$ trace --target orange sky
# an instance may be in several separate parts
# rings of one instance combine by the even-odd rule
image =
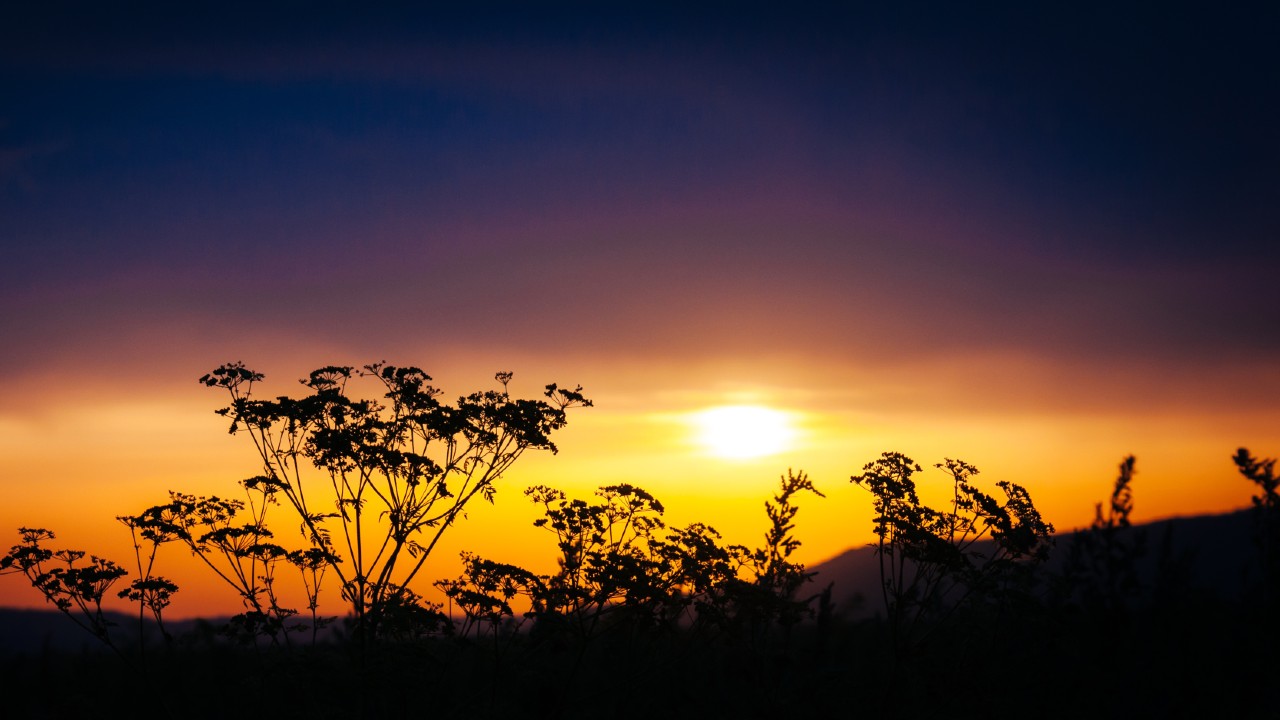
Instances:
[[[1226,511],[1247,505],[1251,487],[1236,475],[1229,458],[1239,444],[1264,454],[1280,415],[1268,408],[1169,407],[1137,392],[1116,406],[1088,402],[1052,387],[1015,361],[983,358],[967,371],[954,362],[946,368],[867,371],[860,387],[849,368],[787,368],[784,360],[754,368],[761,381],[751,382],[748,367],[731,363],[599,368],[595,363],[567,362],[553,377],[583,379],[597,407],[574,410],[559,438],[560,454],[530,453],[503,479],[495,506],[473,505],[468,520],[449,535],[431,562],[428,580],[457,576],[460,549],[545,572],[555,567],[552,537],[531,526],[537,514],[521,492],[532,484],[547,484],[583,497],[602,484],[630,483],[644,487],[666,504],[668,523],[708,522],[730,542],[756,544],[765,529],[762,504],[787,468],[807,471],[827,498],[805,497],[798,523],[802,562],[814,563],[871,539],[870,498],[847,479],[884,450],[903,451],[925,466],[955,456],[977,465],[988,488],[1002,478],[1023,484],[1058,529],[1077,527],[1090,521],[1094,503],[1106,497],[1119,460],[1128,452],[1138,455],[1135,519],[1144,521],[1172,515]],[[192,381],[167,393],[91,391],[0,414],[0,477],[32,479],[7,483],[0,527],[40,526],[58,533],[56,546],[88,550],[124,563],[131,560],[127,530],[113,519],[164,501],[168,490],[235,497],[235,481],[260,471],[247,437],[226,435],[224,420],[211,412],[223,401],[220,394]],[[717,458],[699,444],[691,415],[702,408],[744,402],[783,410],[793,417],[794,444],[773,456],[743,460]],[[174,617],[233,612],[238,604],[234,594],[175,545],[163,548],[160,571],[184,587],[170,611]],[[434,374],[449,395],[490,385],[469,363],[450,363]],[[0,579],[0,605],[39,607],[40,597],[18,577]],[[551,376],[546,359],[517,374],[512,390],[531,395]],[[940,472],[921,478],[922,496],[940,498],[948,491]],[[1023,387],[1004,402],[992,400],[986,382]],[[264,393],[296,392],[276,373],[269,374]],[[278,530],[287,547],[302,547],[300,539]],[[331,586],[325,609],[338,613]],[[291,519],[277,515],[277,528],[292,528]],[[1020,395],[1039,398],[1021,406],[1012,399]],[[684,380],[659,386],[655,376]]]

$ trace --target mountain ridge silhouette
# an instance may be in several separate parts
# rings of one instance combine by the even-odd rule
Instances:
[[[1260,562],[1252,539],[1255,529],[1253,509],[1248,508],[1226,513],[1173,517],[1115,529],[1116,538],[1122,542],[1132,542],[1145,533],[1146,553],[1136,562],[1139,583],[1148,589],[1153,589],[1163,569],[1175,569],[1179,584],[1212,600],[1232,602],[1242,599],[1250,584],[1259,580]],[[812,588],[820,590],[832,584],[831,600],[837,613],[847,619],[865,619],[883,613],[878,560],[874,543],[863,547],[851,548],[806,569],[814,574]],[[1066,564],[1071,546],[1088,528],[1055,534],[1055,545],[1043,570],[1051,573],[1059,573]],[[983,553],[992,543],[985,540],[974,545],[975,550]]]

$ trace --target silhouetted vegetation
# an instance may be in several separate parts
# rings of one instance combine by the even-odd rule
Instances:
[[[1128,455],[1120,465],[1106,511],[1102,502],[1095,505],[1095,519],[1089,528],[1074,535],[1062,574],[1057,578],[1060,600],[1119,620],[1141,596],[1143,590],[1137,566],[1147,552],[1145,531],[1131,529],[1130,515],[1134,507],[1132,485],[1136,459]]]
[[[248,435],[263,462],[261,473],[239,483],[243,500],[171,493],[167,502],[119,519],[133,536],[135,578],[116,594],[138,604],[136,631],[101,603],[129,573],[112,561],[50,546],[52,531],[26,528],[0,563],[0,572],[18,573],[109,654],[53,652],[10,659],[7,680],[29,691],[8,696],[12,717],[101,713],[115,687],[147,685],[147,701],[186,717],[224,717],[238,708],[290,716],[593,717],[597,716],[764,717],[805,713],[1009,716],[1048,707],[1048,715],[1264,714],[1278,710],[1268,689],[1278,665],[1274,653],[1278,484],[1274,461],[1239,450],[1233,461],[1256,490],[1255,550],[1238,549],[1250,589],[1232,597],[1195,584],[1169,523],[1153,563],[1145,529],[1133,526],[1135,459],[1128,456],[1090,528],[1056,537],[1023,486],[994,482],[998,497],[978,487],[973,465],[949,458],[936,465],[950,490],[950,501],[938,509],[920,500],[921,466],[901,453],[885,453],[850,479],[871,494],[877,591],[870,614],[857,617],[833,598],[833,582],[794,560],[801,499],[823,496],[805,473],[788,471],[765,506],[763,542],[755,548],[726,542],[708,523],[668,526],[662,501],[633,484],[606,485],[586,500],[545,485],[527,489],[557,569],[545,574],[464,552],[461,576],[434,581],[446,604],[428,603],[412,588],[441,536],[475,496],[493,502],[499,480],[526,449],[556,450],[549,436],[566,424],[568,408],[591,405],[580,391],[547,386],[543,401],[512,399],[509,372],[497,375],[500,388],[441,403],[422,370],[381,365],[322,368],[303,380],[305,397],[257,400],[251,388],[262,376],[233,363],[204,376],[200,382],[229,392],[231,431]],[[184,546],[239,599],[243,611],[223,623],[173,623],[164,616],[179,588],[155,570],[160,545]],[[329,577],[350,609],[344,618],[323,618],[318,600]],[[277,583],[295,582],[308,599],[305,612],[282,605]],[[348,381],[370,379],[384,390],[380,402],[350,397]],[[214,687],[226,699],[192,705],[189,693]]]
[[[1253,457],[1247,449],[1240,447],[1233,459],[1240,473],[1256,486],[1258,492],[1251,497],[1255,513],[1255,533],[1254,540],[1261,557],[1260,580],[1260,591],[1263,605],[1273,609],[1279,600],[1276,592],[1280,592],[1280,491],[1280,479],[1275,472],[1276,459],[1260,459]]]
[[[88,632],[114,651],[120,653],[109,632],[112,623],[103,612],[102,603],[106,592],[128,572],[111,561],[90,555],[89,563],[78,565],[86,555],[85,551],[64,549],[54,550],[41,545],[44,541],[56,539],[54,533],[42,528],[19,528],[21,542],[11,548],[9,553],[0,559],[0,571],[22,573],[44,598],[77,625]]]
[[[971,622],[976,609],[1006,611],[1025,602],[1033,587],[1035,566],[1047,559],[1054,526],[1044,522],[1024,487],[1005,481],[996,483],[1006,498],[1002,503],[970,483],[979,470],[964,461],[948,459],[936,467],[950,474],[953,488],[951,507],[940,511],[921,503],[912,476],[922,470],[918,464],[900,453],[884,453],[880,459],[867,465],[851,481],[867,489],[873,496],[881,584],[893,657],[921,644],[959,612],[967,611]]]

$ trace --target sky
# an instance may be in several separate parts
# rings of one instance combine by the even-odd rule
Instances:
[[[258,470],[251,447],[212,412],[225,400],[195,378],[236,359],[267,375],[267,393],[299,393],[294,381],[320,365],[386,362],[424,367],[450,397],[493,386],[494,371],[514,370],[513,392],[535,397],[547,382],[582,386],[596,407],[572,412],[557,455],[527,455],[504,480],[494,507],[478,507],[441,552],[439,578],[455,573],[459,549],[546,569],[555,548],[520,491],[541,482],[584,496],[598,486],[631,481],[663,499],[671,523],[709,522],[731,541],[754,544],[766,529],[762,504],[788,468],[807,471],[827,497],[804,502],[796,524],[804,561],[814,563],[871,539],[870,499],[847,479],[884,451],[901,451],[928,465],[957,456],[984,470],[979,480],[1020,482],[1060,530],[1087,525],[1127,453],[1138,456],[1135,520],[1225,511],[1248,505],[1250,488],[1229,462],[1239,445],[1269,457],[1280,453],[1280,56],[1277,9],[1165,3],[1157,10],[1113,3],[906,4],[883,8],[738,3],[357,10],[337,3],[112,7],[78,2],[2,11],[0,56],[0,528],[49,527],[63,544],[129,560],[128,533],[113,518],[165,501],[167,490],[225,495]],[[791,442],[762,458],[721,458],[699,445],[694,416],[712,407],[746,404],[775,409],[791,421]],[[235,601],[166,547],[172,575],[204,595],[174,602],[177,615],[213,612]],[[1,577],[0,605],[39,605],[17,577]],[[925,497],[946,487],[927,472]]]

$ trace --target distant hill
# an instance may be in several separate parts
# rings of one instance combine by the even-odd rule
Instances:
[[[0,608],[0,658],[12,658],[22,656],[37,656],[48,652],[69,653],[110,653],[109,648],[55,609],[12,609]],[[106,617],[114,624],[111,635],[121,648],[136,648],[138,633],[138,616],[119,612],[106,612]],[[192,633],[203,620],[179,620],[165,623],[167,629],[176,637]],[[159,633],[149,619],[145,624],[149,644],[159,642]]]
[[[1139,563],[1139,578],[1148,586],[1155,582],[1162,557],[1176,564],[1180,582],[1186,587],[1215,599],[1227,601],[1239,599],[1250,582],[1257,578],[1257,551],[1252,542],[1253,524],[1252,511],[1247,509],[1231,513],[1168,519],[1131,527],[1120,532],[1122,538],[1131,538],[1140,533],[1146,533],[1146,554]],[[832,597],[837,614],[848,619],[859,619],[883,613],[878,560],[873,546],[849,549],[837,556],[808,568],[817,573],[813,580],[817,589],[832,585]],[[1047,569],[1058,570],[1064,563],[1075,536],[1073,532],[1058,535]]]
[[[36,654],[48,651],[69,652],[97,652],[105,649],[98,640],[72,622],[63,614],[55,610],[11,609],[0,609],[0,651],[5,657]],[[118,613],[108,613],[109,618],[121,627],[129,627],[125,623],[130,623],[136,633],[137,617],[131,618]]]

